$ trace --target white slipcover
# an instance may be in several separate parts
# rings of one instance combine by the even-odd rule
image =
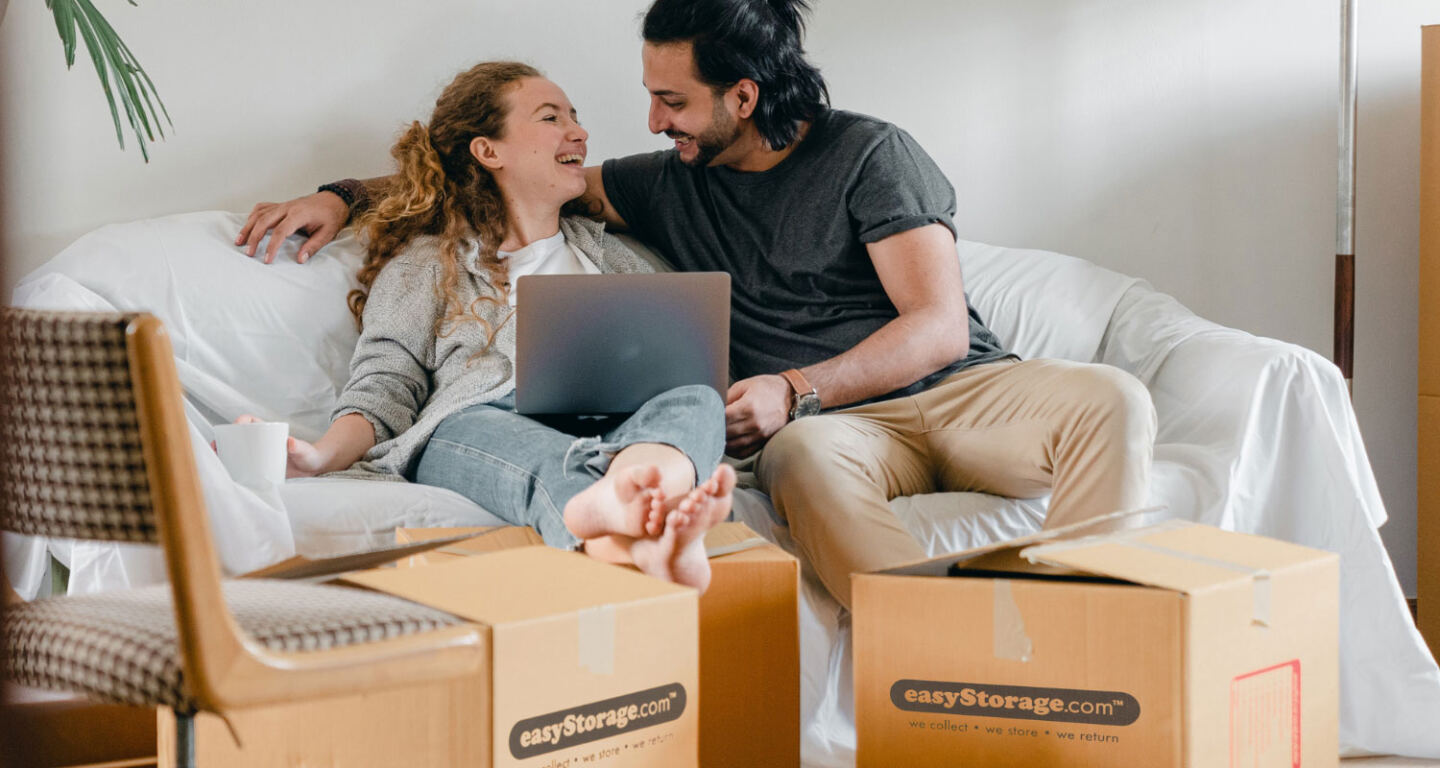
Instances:
[[[1440,757],[1440,674],[1412,623],[1377,529],[1386,517],[1342,379],[1331,363],[1304,348],[1216,326],[1140,281],[1062,255],[961,242],[959,249],[970,299],[1004,342],[1023,357],[1057,357],[1115,365],[1136,375],[1150,390],[1160,420],[1150,502],[1168,505],[1174,516],[1334,551],[1341,555],[1341,739],[1348,750]],[[354,239],[344,235],[305,266],[292,263],[298,240],[287,243],[277,264],[266,266],[243,256],[231,243],[244,218],[239,215],[208,211],[107,227],[85,236],[19,284],[14,303],[28,306],[141,309],[157,313],[171,331],[217,543],[226,569],[236,574],[299,551],[325,555],[385,541],[396,526],[494,524],[497,519],[452,492],[407,485],[321,479],[287,483],[277,501],[231,483],[208,448],[210,425],[247,413],[291,422],[293,434],[311,439],[324,431],[333,399],[343,384],[356,333],[343,302],[360,255]],[[802,599],[802,754],[806,766],[853,766],[854,749],[848,619],[807,570]],[[894,500],[892,507],[934,555],[1036,530],[1043,519],[1045,499],[1016,501],[976,494],[935,494]],[[5,537],[7,573],[22,595],[34,596],[50,553],[71,566],[73,592],[142,585],[164,578],[153,551],[138,548]],[[793,551],[793,546],[762,493],[745,489],[737,497],[736,518]]]

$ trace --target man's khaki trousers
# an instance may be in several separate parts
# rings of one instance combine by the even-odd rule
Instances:
[[[892,512],[888,503],[893,497],[943,491],[974,491],[1015,498],[1032,498],[1051,494],[1045,527],[1057,527],[1118,510],[1138,508],[1146,503],[1156,427],[1155,412],[1146,388],[1130,374],[1110,366],[1056,360],[1004,361],[964,369],[922,393],[793,421],[774,435],[760,454],[755,473],[796,542],[830,592],[849,608],[851,575],[924,558],[927,553]]]

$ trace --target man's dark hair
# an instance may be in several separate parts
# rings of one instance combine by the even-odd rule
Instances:
[[[656,0],[645,14],[642,33],[646,42],[658,44],[690,41],[699,78],[713,89],[722,90],[747,77],[759,84],[760,92],[753,118],[762,138],[773,149],[784,149],[796,139],[800,122],[814,119],[829,102],[828,91],[820,71],[806,60],[801,43],[804,27],[803,14],[809,10],[809,0]]]

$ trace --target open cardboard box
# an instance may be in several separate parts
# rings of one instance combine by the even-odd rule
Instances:
[[[705,540],[712,570],[712,582],[699,601],[700,641],[699,674],[700,764],[703,768],[772,767],[798,766],[800,737],[798,601],[799,561],[740,523],[721,523],[708,533]],[[444,545],[408,556],[408,564],[419,565],[538,544],[540,535],[526,526],[493,528],[399,529],[396,540],[404,547],[443,539]]]
[[[45,768],[60,766],[129,765],[154,765],[157,753],[155,709],[151,708],[102,703],[77,695],[67,695],[21,688],[4,682],[0,687],[0,763],[12,767]]]
[[[1121,515],[853,578],[857,765],[861,768],[904,766],[1248,766],[1337,766],[1338,556],[1274,540],[1175,521],[1135,528],[1136,517]]]
[[[275,579],[309,581],[327,581],[336,580],[346,573],[380,567],[431,550],[442,548],[472,538],[485,529],[439,529],[448,532],[444,535],[413,541],[408,541],[364,551],[325,557],[315,557],[298,554],[284,560],[242,575],[246,579]]]
[[[479,624],[489,659],[482,672],[470,678],[322,701],[279,705],[226,713],[242,743],[233,742],[220,719],[205,714],[197,718],[196,758],[208,767],[294,764],[301,755],[307,763],[354,766],[427,765],[545,768],[586,765],[609,766],[696,766],[698,731],[696,708],[698,652],[697,594],[693,591],[574,553],[528,545],[482,557],[451,558],[419,567],[350,571],[359,562],[373,565],[374,553],[293,563],[269,574],[320,578],[340,570],[342,583],[396,595],[444,610]],[[456,544],[469,536],[459,535],[385,550],[393,557]],[[161,713],[161,740],[173,727]]]

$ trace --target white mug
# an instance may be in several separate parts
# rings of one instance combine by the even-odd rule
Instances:
[[[216,447],[220,461],[235,482],[251,486],[278,485],[284,482],[288,460],[288,422],[251,422],[218,425],[214,427]]]

